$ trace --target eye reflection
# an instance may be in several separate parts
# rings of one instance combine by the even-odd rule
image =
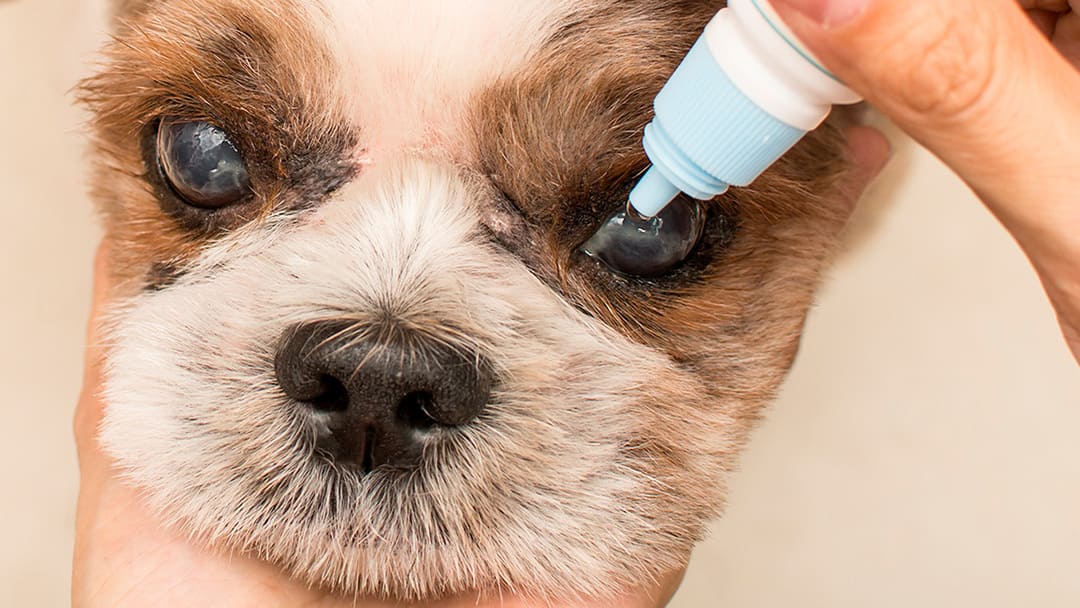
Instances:
[[[176,121],[165,119],[159,124],[157,136],[157,154],[162,171],[175,192],[192,206],[208,209],[220,208],[240,201],[250,193],[250,182],[243,158],[225,131],[213,124],[202,121]]]
[[[646,219],[624,209],[613,213],[581,248],[584,253],[602,262],[613,271],[625,275],[648,277],[661,275],[672,270],[688,257],[701,237],[705,220],[704,213],[699,202],[681,195],[655,217]]]

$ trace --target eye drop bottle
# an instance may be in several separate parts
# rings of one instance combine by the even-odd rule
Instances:
[[[718,12],[654,101],[655,117],[645,130],[643,144],[652,165],[629,195],[632,208],[643,217],[653,217],[681,192],[700,200],[707,200],[725,192],[731,186],[747,186],[809,132],[824,122],[834,105],[856,103],[862,99],[833,76],[795,37],[765,0],[730,0],[727,8]]]

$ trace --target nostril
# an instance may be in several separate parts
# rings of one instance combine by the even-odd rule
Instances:
[[[360,470],[365,473],[371,472],[376,467],[375,458],[375,445],[376,439],[374,426],[367,426],[364,432],[362,442],[360,449],[361,456],[360,461]]]
[[[316,447],[332,456],[334,460],[366,472],[384,465],[413,466],[421,462],[424,449],[441,434],[436,430],[463,428],[480,415],[489,400],[494,377],[490,366],[475,353],[434,343],[417,350],[412,344],[387,341],[360,330],[352,320],[321,320],[290,327],[283,335],[275,353],[274,370],[279,387],[299,410],[320,414],[311,424],[316,430]]]
[[[319,379],[319,383],[322,389],[318,394],[306,401],[317,411],[324,412],[342,412],[348,409],[349,405],[349,395],[348,391],[342,382],[332,376],[324,374]]]
[[[415,391],[407,394],[399,401],[397,408],[397,417],[409,427],[418,430],[426,430],[442,424],[431,415],[435,395],[427,391]]]

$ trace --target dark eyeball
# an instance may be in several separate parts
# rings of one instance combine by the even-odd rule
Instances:
[[[159,124],[156,143],[157,155],[162,172],[174,191],[191,206],[215,210],[238,202],[250,195],[250,181],[244,160],[237,148],[224,130],[211,123],[202,121],[178,121],[163,118]]]
[[[705,221],[705,215],[698,202],[680,195],[654,218],[645,219],[623,209],[612,214],[581,248],[584,253],[601,261],[613,271],[626,275],[649,277],[661,275],[670,271],[687,258],[701,237]]]

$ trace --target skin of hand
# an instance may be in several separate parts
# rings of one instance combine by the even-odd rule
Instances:
[[[83,389],[75,414],[74,429],[80,467],[80,490],[78,499],[72,585],[72,605],[76,608],[142,608],[149,605],[164,608],[199,606],[318,608],[406,608],[398,603],[331,596],[284,576],[276,567],[252,558],[215,551],[190,542],[186,537],[162,525],[133,488],[125,484],[98,443],[97,434],[105,407],[99,396],[105,357],[99,326],[110,292],[106,241],[99,250],[95,264],[94,295],[88,330]],[[648,608],[666,605],[677,589],[685,571],[685,567],[639,589],[629,590],[622,598],[592,602],[569,601],[564,603],[474,594],[424,605],[429,608]],[[883,136],[872,128],[857,126],[848,130],[849,154],[853,168],[840,194],[851,208],[888,160],[891,148]]]
[[[837,76],[950,166],[975,192],[1017,240],[1033,264],[1056,311],[1065,339],[1074,356],[1080,361],[1080,148],[1080,0],[771,0],[775,9],[796,34]]]

